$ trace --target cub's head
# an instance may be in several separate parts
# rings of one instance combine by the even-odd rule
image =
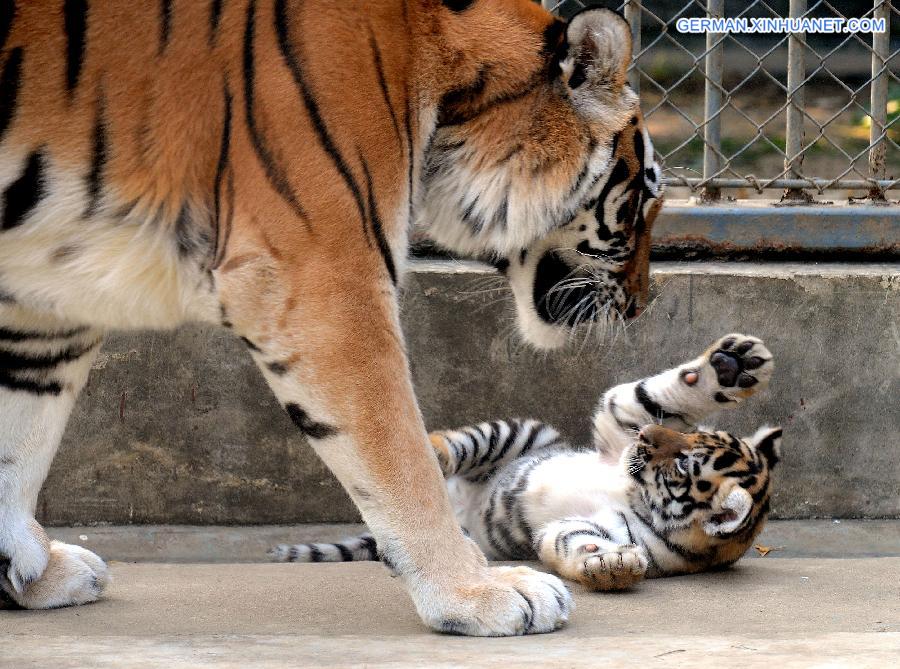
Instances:
[[[696,535],[694,542],[698,549],[726,540],[736,545],[736,560],[762,528],[769,509],[771,473],[780,458],[781,428],[761,427],[751,438],[739,439],[725,432],[701,432],[685,434],[656,425],[643,428],[636,443],[623,453],[622,464],[638,484],[640,495],[651,512],[653,523],[658,529],[675,530],[682,529],[693,530]]]
[[[592,320],[635,316],[646,303],[651,226],[662,203],[661,177],[635,95],[625,81],[632,50],[630,28],[620,15],[605,9],[586,10],[564,24],[526,0],[479,0],[444,4],[442,28],[453,67],[445,74],[459,83],[440,97],[437,110],[438,128],[427,150],[418,220],[425,233],[444,248],[465,255],[491,258],[512,283],[520,328],[527,341],[542,347],[560,346],[573,327]]]

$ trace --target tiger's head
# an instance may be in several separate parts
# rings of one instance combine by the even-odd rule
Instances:
[[[426,151],[422,199],[417,218],[426,235],[448,250],[468,256],[487,257],[509,278],[515,299],[519,326],[526,340],[545,349],[562,345],[573,328],[584,322],[636,316],[647,301],[651,226],[662,204],[661,174],[639,109],[638,98],[625,81],[632,50],[630,28],[622,17],[606,9],[585,10],[566,23],[551,17],[531,1],[464,2],[465,8],[449,12],[454,36],[482,35],[491,25],[502,29],[488,49],[479,51],[475,37],[468,46],[476,53],[469,78],[440,99],[436,131]],[[465,69],[469,61],[460,54],[457,69]]]
[[[732,550],[715,562],[727,563],[736,560],[749,546],[764,524],[769,508],[771,472],[780,460],[782,428],[762,427],[750,438],[739,439],[723,431],[685,434],[654,424],[642,430],[635,444],[623,453],[621,462],[636,483],[642,502],[650,511],[654,526],[661,531],[686,531],[694,551],[715,548],[727,541]]]

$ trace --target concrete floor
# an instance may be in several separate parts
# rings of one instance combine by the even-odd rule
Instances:
[[[104,601],[85,607],[45,612],[0,611],[0,667],[7,669],[42,668],[237,667],[572,667],[576,666],[697,667],[891,667],[900,660],[900,558],[830,559],[786,558],[744,560],[736,569],[723,573],[648,581],[629,594],[590,594],[575,588],[577,609],[569,626],[554,635],[508,639],[471,639],[436,635],[422,628],[405,593],[381,565],[159,564],[112,563],[113,583]]]

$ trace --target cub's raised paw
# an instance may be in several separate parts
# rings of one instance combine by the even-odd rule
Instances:
[[[496,567],[487,569],[485,581],[456,589],[451,601],[439,603],[440,616],[436,618],[426,614],[422,617],[436,630],[445,633],[472,636],[510,636],[552,632],[563,627],[575,605],[563,582],[555,576],[525,567]]]
[[[767,386],[774,367],[773,356],[760,339],[742,334],[730,334],[720,339],[707,351],[706,358],[708,363],[712,368],[719,387],[712,397],[719,403],[734,403],[750,397]]]
[[[616,591],[629,589],[639,582],[644,579],[648,565],[647,555],[643,548],[633,545],[622,545],[610,550],[603,549],[590,551],[596,545],[589,545],[583,548],[588,550],[587,554],[581,557],[582,563],[580,583],[593,590],[606,591]]]
[[[0,584],[6,592],[6,596],[22,607],[28,609],[48,609],[85,604],[96,601],[102,593],[109,580],[108,569],[104,561],[92,552],[78,546],[52,541],[50,545],[49,558],[46,568],[41,576],[23,588],[22,592],[17,592],[5,578]]]

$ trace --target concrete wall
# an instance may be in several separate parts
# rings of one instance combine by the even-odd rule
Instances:
[[[508,295],[493,271],[477,264],[416,264],[405,285],[404,316],[417,389],[428,426],[449,427],[491,417],[534,416],[554,423],[575,439],[587,440],[592,407],[605,387],[644,375],[692,357],[721,334],[737,330],[762,336],[778,358],[772,389],[738,411],[721,413],[715,424],[748,433],[764,422],[785,425],[785,458],[777,484],[773,510],[781,517],[900,517],[900,265],[656,264],[653,277],[656,300],[645,317],[605,341],[579,342],[563,353],[533,352],[516,340]],[[356,520],[353,506],[280,410],[243,347],[224,330],[193,326],[171,333],[136,333],[111,336],[80,400],[40,501],[40,515],[50,524],[119,523],[177,523],[200,524],[334,522]]]

